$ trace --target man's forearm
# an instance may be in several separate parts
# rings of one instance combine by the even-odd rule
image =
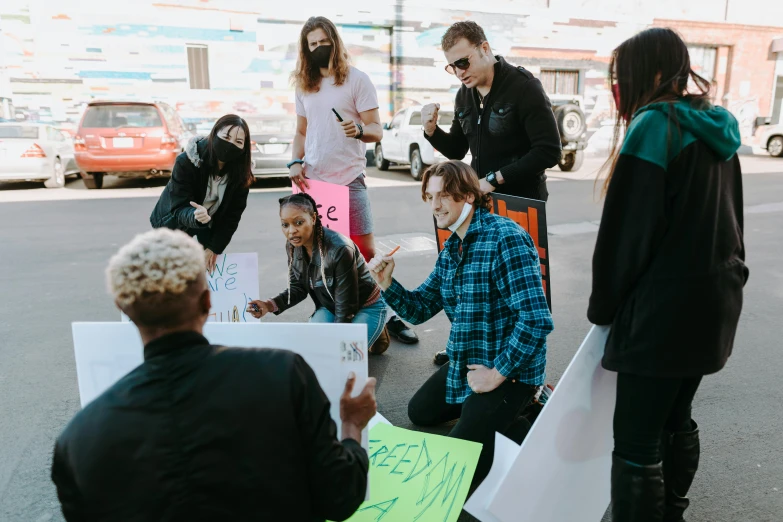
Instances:
[[[365,143],[374,143],[382,141],[383,133],[382,126],[378,123],[371,123],[363,126],[363,135],[359,140]]]
[[[352,439],[356,441],[361,445],[362,439],[362,431],[356,424],[348,422],[342,421],[341,431],[342,439]]]
[[[300,133],[296,133],[294,138],[292,150],[292,160],[303,159],[305,151],[305,144],[306,136]]]

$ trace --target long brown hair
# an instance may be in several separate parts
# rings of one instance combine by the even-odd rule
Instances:
[[[279,199],[280,208],[281,212],[286,205],[293,205],[313,216],[315,224],[313,234],[314,250],[318,250],[320,258],[321,275],[324,287],[331,298],[334,299],[328,287],[325,275],[324,238],[323,226],[317,210],[317,205],[314,199],[308,193],[296,193]],[[288,304],[290,304],[290,288],[291,272],[294,255],[294,247],[287,240],[286,247],[289,260],[288,269]]]
[[[214,125],[208,137],[206,160],[208,164],[217,167],[217,154],[215,150],[215,146],[216,140],[219,140],[218,134],[224,127],[229,127],[228,132],[237,127],[241,128],[245,135],[243,150],[243,154],[228,164],[228,182],[237,184],[245,188],[250,187],[255,181],[251,166],[251,137],[249,128],[245,120],[238,116],[233,114],[228,114],[220,118]]]
[[[421,189],[423,201],[427,201],[426,196],[427,186],[431,177],[443,177],[442,193],[448,195],[455,201],[465,201],[470,194],[474,195],[474,208],[484,208],[490,210],[492,206],[491,196],[482,193],[477,175],[470,165],[457,160],[450,160],[434,164],[427,168],[423,174]]]
[[[600,172],[610,171],[602,187],[602,195],[605,195],[613,175],[621,147],[620,132],[626,129],[636,111],[652,103],[659,102],[673,102],[683,99],[708,104],[710,95],[710,82],[692,70],[688,49],[681,37],[671,28],[650,28],[625,41],[613,51],[609,67],[609,78],[610,86],[617,83],[619,90],[620,106],[615,108],[615,127],[609,157],[602,167]],[[669,118],[677,124],[673,104],[669,109]],[[693,82],[697,92],[689,92],[689,79]]]
[[[350,61],[347,51],[334,23],[324,17],[319,16],[309,18],[302,28],[300,34],[298,56],[296,68],[291,76],[292,82],[297,90],[307,93],[319,92],[322,77],[320,69],[312,64],[307,35],[313,31],[320,28],[326,33],[332,45],[332,53],[328,69],[330,75],[334,77],[334,85],[343,85],[349,75]]]

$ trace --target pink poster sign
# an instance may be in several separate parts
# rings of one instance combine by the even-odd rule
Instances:
[[[309,188],[305,190],[316,202],[319,215],[323,226],[339,233],[346,237],[350,237],[349,215],[349,187],[308,179]],[[293,193],[297,193],[301,192],[296,185],[292,185]]]

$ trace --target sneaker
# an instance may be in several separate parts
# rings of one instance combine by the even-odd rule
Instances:
[[[415,344],[419,342],[417,335],[396,316],[394,316],[388,321],[386,326],[390,335],[399,341],[405,344]]]

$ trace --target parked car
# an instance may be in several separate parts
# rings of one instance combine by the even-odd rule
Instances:
[[[394,116],[390,123],[383,125],[383,141],[375,144],[374,155],[375,166],[380,170],[388,170],[390,165],[410,165],[411,173],[414,179],[420,180],[427,167],[431,164],[448,159],[433,148],[431,144],[425,139],[422,131],[421,106],[414,106],[409,108],[398,111]],[[454,117],[453,110],[440,110],[438,114],[438,125],[444,130],[448,132]],[[462,160],[470,163],[470,155]]]
[[[60,188],[65,185],[65,176],[78,173],[78,169],[73,162],[74,152],[72,146],[60,131],[49,125],[29,123],[10,123],[0,123],[0,181],[42,181],[47,188]]]
[[[783,157],[783,124],[778,124],[759,127],[760,132],[760,141],[762,148],[766,149],[769,154],[774,157]]]
[[[561,138],[562,152],[561,161],[557,164],[561,171],[577,171],[581,166],[584,159],[584,150],[587,146],[586,121],[585,115],[582,109],[583,101],[580,96],[560,95],[553,95],[549,95]]]
[[[125,178],[170,176],[177,155],[183,150],[192,133],[186,129],[184,122],[172,107],[165,103],[123,102],[102,102],[90,102],[83,116],[74,142],[76,162],[81,170],[81,175],[87,188],[98,189],[102,188],[104,175],[108,174]]]
[[[251,117],[245,118],[250,129],[252,150],[251,159],[251,165],[253,176],[260,177],[287,176],[289,171],[286,165],[291,159],[291,149],[296,129],[296,116],[278,115],[280,116]]]

